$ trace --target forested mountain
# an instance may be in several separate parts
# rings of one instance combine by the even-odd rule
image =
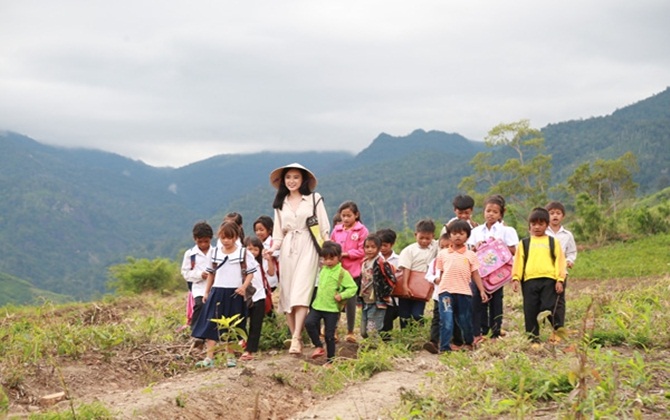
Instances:
[[[104,291],[108,265],[124,261],[126,256],[180,258],[179,252],[191,244],[190,230],[195,220],[206,219],[216,226],[227,211],[238,211],[244,215],[246,232],[251,232],[251,222],[260,214],[272,214],[271,203],[275,193],[267,179],[271,169],[297,160],[312,169],[319,178],[319,187],[331,216],[341,201],[351,199],[359,204],[364,221],[371,230],[385,226],[402,228],[405,221],[411,226],[421,217],[433,217],[442,222],[451,214],[450,203],[461,179],[471,173],[469,162],[476,153],[485,149],[483,143],[469,140],[457,134],[417,130],[406,136],[395,137],[382,133],[365,149],[355,156],[345,152],[264,153],[217,156],[179,168],[157,168],[117,155],[100,151],[51,147],[11,132],[0,133],[0,253],[0,271],[27,281],[39,288],[80,298],[89,298]],[[643,192],[656,191],[669,184],[670,140],[670,89],[655,96],[617,111],[608,116],[548,125],[543,129],[549,153],[553,155],[554,183],[564,180],[578,164],[598,158],[612,159],[631,149],[638,157],[640,172],[637,178]],[[1,277],[0,282],[7,282],[12,277]]]

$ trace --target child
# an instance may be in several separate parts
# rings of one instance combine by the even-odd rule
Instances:
[[[395,232],[391,229],[380,229],[375,234],[379,237],[381,242],[380,253],[385,261],[389,263],[394,269],[398,267],[399,256],[393,249],[397,236]],[[386,311],[385,312],[384,324],[382,330],[384,339],[387,340],[390,338],[388,333],[393,330],[393,324],[396,318],[398,318],[398,302],[397,298],[391,297],[388,302]]]
[[[254,355],[258,350],[262,327],[264,318],[266,314],[266,301],[269,300],[270,308],[272,307],[272,300],[271,289],[269,279],[275,276],[275,267],[271,256],[264,257],[262,253],[263,249],[263,245],[259,238],[253,237],[247,237],[244,244],[258,264],[258,269],[254,274],[252,281],[252,285],[257,289],[252,298],[253,305],[249,310],[249,333],[245,351],[240,358],[240,360],[249,361],[254,359]]]
[[[271,234],[273,230],[274,226],[272,218],[263,214],[257,218],[254,222],[253,228],[257,238],[263,243],[263,249],[268,249],[272,246],[273,242]],[[268,276],[268,280],[272,291],[275,290],[279,283],[278,263],[279,251],[272,254],[273,263],[275,267],[275,275]]]
[[[545,208],[534,208],[529,217],[530,236],[527,255],[525,247],[521,247],[515,256],[513,267],[513,288],[517,293],[520,281],[523,298],[523,306],[526,332],[531,340],[535,342],[539,341],[539,324],[537,318],[538,314],[546,310],[554,313],[558,297],[563,291],[563,282],[565,278],[566,260],[560,245],[546,234],[546,230],[549,224],[549,214]],[[549,319],[555,327],[553,314]]]
[[[435,287],[432,299],[434,304],[430,330],[430,340],[424,344],[423,348],[433,354],[437,354],[439,349],[440,339],[440,322],[439,299],[439,288]],[[435,285],[439,285],[440,274],[436,267],[437,260],[437,256],[429,264],[425,279]],[[440,237],[438,242],[440,251],[449,247],[449,234],[444,232]]]
[[[451,341],[455,325],[461,331],[461,335],[466,346],[472,347],[474,341],[472,317],[472,293],[470,285],[472,279],[476,286],[482,301],[487,302],[488,296],[484,290],[478,270],[479,262],[475,253],[467,248],[466,242],[471,232],[470,226],[466,221],[457,220],[449,224],[448,229],[450,247],[440,251],[437,257],[436,268],[441,273],[439,282],[440,344],[440,351],[451,351]]]
[[[472,228],[473,228],[479,225],[471,219],[472,215],[474,211],[474,200],[471,196],[467,195],[458,195],[453,199],[452,203],[455,215],[455,216],[450,219],[442,228],[440,235],[441,236],[447,233],[447,228],[448,224],[458,219],[467,221]]]
[[[206,340],[207,355],[205,359],[197,363],[197,367],[212,367],[215,343],[220,340],[220,332],[216,323],[212,322],[211,319],[219,319],[223,316],[228,317],[239,315],[243,317],[241,325],[245,325],[246,310],[245,297],[246,288],[250,285],[258,264],[251,254],[238,245],[240,232],[237,223],[225,222],[219,227],[218,236],[220,245],[210,250],[207,261],[208,278],[203,299],[204,306],[200,315],[193,328],[192,336]],[[236,367],[236,360],[232,349],[226,342],[227,358],[227,367]]]
[[[519,240],[515,230],[502,224],[506,206],[500,196],[491,196],[484,202],[484,211],[485,223],[474,228],[467,242],[475,252],[477,247],[490,238],[501,238],[514,256]],[[482,305],[477,295],[473,295],[473,322],[475,333],[475,343],[480,342],[485,334],[494,339],[499,338],[503,319],[503,287],[492,294],[487,303]]]
[[[364,243],[364,248],[365,256],[361,266],[361,277],[359,297],[359,301],[362,306],[361,329],[361,336],[368,339],[369,333],[381,332],[383,328],[387,303],[390,299],[390,294],[384,296],[381,290],[386,281],[381,275],[379,266],[381,242],[380,238],[373,234],[368,236]]]
[[[323,266],[319,274],[319,286],[316,290],[316,296],[313,301],[305,322],[306,329],[312,342],[316,347],[311,357],[318,358],[326,354],[328,364],[335,358],[335,332],[340,315],[339,303],[355,297],[357,286],[349,272],[343,268],[340,262],[342,251],[340,244],[330,241],[325,241],[322,246],[321,256],[323,257]],[[325,331],[326,351],[324,351],[322,342],[320,338],[320,322],[324,319]]]
[[[425,271],[429,262],[437,255],[437,242],[434,238],[435,232],[435,225],[433,221],[429,219],[423,219],[416,224],[415,233],[416,242],[404,248],[401,252],[399,258],[399,266],[402,270],[403,281],[408,282],[411,272],[415,272],[423,278],[425,277]],[[414,321],[422,322],[426,301],[403,298],[398,298],[398,309],[401,328],[405,328],[411,318]]]
[[[566,268],[571,269],[574,265],[577,255],[577,249],[573,234],[562,226],[562,221],[565,216],[565,207],[559,202],[550,202],[545,208],[549,213],[550,219],[549,226],[546,231],[547,235],[555,237],[561,245],[566,261]],[[565,290],[567,282],[567,273],[563,285],[563,293],[559,294],[559,298],[554,319],[556,329],[564,326],[566,306],[565,295]],[[561,339],[557,336],[552,334],[552,340],[557,342]]]
[[[184,254],[181,270],[182,275],[187,282],[190,293],[194,301],[193,304],[191,317],[189,325],[192,329],[203,307],[203,300],[208,274],[206,270],[207,266],[207,255],[211,247],[211,243],[213,236],[213,231],[210,225],[205,222],[197,222],[192,229],[193,238],[195,242],[195,246],[187,250]]]
[[[351,201],[346,201],[340,205],[337,214],[342,219],[340,223],[336,224],[331,234],[331,240],[341,245],[342,249],[341,264],[350,273],[357,285],[360,285],[361,277],[361,266],[364,256],[363,244],[368,234],[368,229],[360,222],[360,213],[356,204]],[[356,300],[352,299],[347,302],[346,308],[347,328],[346,342],[356,343],[356,339],[354,333],[354,329],[356,313]]]

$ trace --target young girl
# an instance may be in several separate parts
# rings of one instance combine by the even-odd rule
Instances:
[[[220,245],[209,250],[207,267],[208,277],[203,298],[204,307],[201,314],[193,327],[192,336],[198,338],[206,340],[207,354],[206,358],[195,365],[199,367],[212,367],[215,343],[220,340],[220,332],[216,323],[210,321],[210,319],[218,319],[223,316],[228,317],[239,315],[246,317],[246,306],[244,301],[245,291],[251,282],[258,265],[256,261],[247,250],[244,254],[242,249],[237,243],[240,235],[238,226],[234,223],[225,222],[219,227],[218,236]],[[232,349],[226,342],[227,358],[227,366],[233,368],[236,364],[236,360]],[[244,321],[241,325],[245,325]]]
[[[375,282],[386,281],[377,277],[376,273],[380,269],[375,266],[379,264],[381,244],[381,239],[376,235],[372,234],[367,237],[364,242],[364,259],[361,265],[360,290],[359,297],[362,304],[362,313],[360,330],[362,338],[367,338],[369,333],[382,332],[384,323],[387,301],[390,300],[390,296],[379,296]]]
[[[467,242],[474,250],[490,238],[502,239],[509,248],[510,252],[514,255],[519,241],[516,231],[512,228],[505,226],[501,223],[505,212],[505,206],[504,199],[500,196],[491,196],[484,202],[484,213],[485,223],[474,228]],[[503,318],[503,287],[492,294],[490,300],[485,304],[481,304],[480,296],[473,295],[473,322],[475,333],[475,344],[479,343],[484,335],[490,334],[494,339],[499,337]]]
[[[331,234],[331,240],[341,245],[342,249],[342,265],[351,275],[358,286],[360,287],[361,275],[361,264],[365,255],[364,250],[364,242],[368,234],[368,229],[360,222],[360,214],[357,205],[351,201],[346,201],[339,206],[338,213],[342,221],[336,225]],[[347,330],[346,341],[355,343],[356,339],[354,334],[354,330],[356,311],[356,299],[350,299],[347,303],[346,307],[347,323]]]
[[[257,352],[264,318],[266,313],[266,299],[272,299],[269,279],[275,276],[275,267],[272,257],[263,257],[262,253],[263,249],[263,245],[259,238],[253,237],[247,237],[244,243],[247,249],[253,256],[258,264],[258,269],[254,274],[252,285],[256,288],[256,292],[252,298],[253,302],[253,306],[249,309],[249,333],[245,351],[239,359],[247,361],[253,360],[253,354]]]
[[[253,226],[256,236],[262,243],[264,249],[268,249],[272,246],[273,242],[271,234],[273,230],[274,226],[273,220],[269,216],[263,215],[257,218]],[[267,277],[272,291],[274,291],[278,285],[279,281],[278,262],[279,252],[275,252],[272,256],[273,263],[275,267],[275,275]]]

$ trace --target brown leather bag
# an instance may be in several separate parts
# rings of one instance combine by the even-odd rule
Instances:
[[[403,274],[396,275],[397,282],[393,292],[392,296],[401,298],[424,301],[429,301],[432,297],[434,285],[425,279],[426,272],[417,271],[411,270],[408,279],[405,279]]]

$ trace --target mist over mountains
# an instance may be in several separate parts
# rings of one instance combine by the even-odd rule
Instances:
[[[42,144],[26,136],[11,132],[0,133],[0,192],[0,253],[0,283],[12,283],[12,279],[26,280],[37,288],[85,300],[104,292],[108,265],[125,261],[126,256],[181,259],[180,252],[192,243],[190,231],[196,221],[204,219],[216,226],[226,212],[235,211],[244,215],[246,232],[251,232],[251,222],[261,214],[272,215],[271,205],[275,190],[269,184],[268,175],[272,169],[290,162],[301,162],[315,172],[330,215],[343,200],[351,199],[359,204],[364,222],[371,230],[384,226],[402,227],[404,209],[410,225],[423,216],[443,220],[451,214],[450,203],[461,179],[471,173],[469,162],[476,153],[485,150],[484,143],[467,139],[457,134],[433,131],[416,130],[409,135],[397,137],[382,133],[365,149],[356,155],[346,152],[259,153],[239,155],[220,155],[179,168],[158,168],[115,154],[93,150],[59,148]],[[630,150],[637,155],[640,170],[636,177],[641,193],[650,193],[670,186],[670,89],[605,116],[550,124],[542,129],[548,151],[553,157],[553,183],[561,182],[581,163],[599,158],[613,159]],[[23,294],[14,301],[19,303],[31,300]]]

